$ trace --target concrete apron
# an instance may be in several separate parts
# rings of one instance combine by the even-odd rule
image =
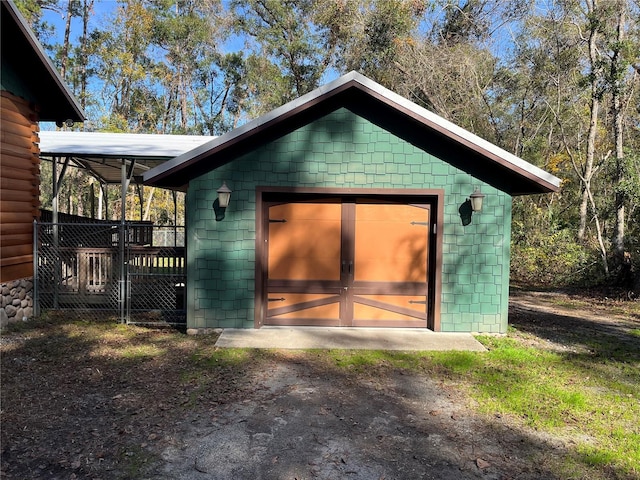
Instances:
[[[419,329],[320,327],[263,327],[259,329],[224,329],[216,342],[216,346],[226,348],[297,349],[357,349],[380,350],[422,351],[487,351],[470,333],[445,333]]]

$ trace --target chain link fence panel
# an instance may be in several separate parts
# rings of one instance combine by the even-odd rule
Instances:
[[[35,291],[37,311],[56,310],[94,320],[114,317],[125,323],[163,325],[186,325],[185,304],[185,288],[186,284],[184,234],[184,227],[156,227],[147,222],[122,224],[113,222],[97,221],[93,223],[37,223],[35,227]]]

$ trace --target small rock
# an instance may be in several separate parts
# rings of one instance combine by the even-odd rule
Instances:
[[[490,463],[481,458],[477,458],[476,460],[476,464],[478,468],[483,470],[489,467],[490,467]]]

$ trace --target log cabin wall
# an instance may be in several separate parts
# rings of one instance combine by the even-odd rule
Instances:
[[[5,283],[33,276],[33,221],[39,217],[39,176],[38,115],[34,104],[3,90],[0,94],[1,103],[0,122],[1,141],[0,158],[0,215],[2,226],[0,234],[0,283]]]

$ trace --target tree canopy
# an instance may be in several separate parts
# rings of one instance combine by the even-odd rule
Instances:
[[[18,4],[91,117],[84,130],[219,135],[304,93],[345,72],[355,69],[421,105],[563,179],[562,190],[556,194],[514,200],[512,278],[540,283],[592,283],[607,278],[623,283],[634,264],[640,264],[640,3],[636,0],[560,0],[539,2],[484,0],[120,0],[106,14],[96,15],[97,0],[16,0]],[[44,20],[46,11],[64,17],[64,35],[53,35],[53,26]]]

